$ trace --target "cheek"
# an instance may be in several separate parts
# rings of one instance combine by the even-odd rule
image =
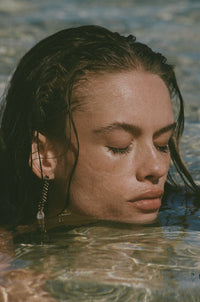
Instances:
[[[116,188],[118,188],[122,182],[121,180],[124,178],[122,172],[117,173],[118,169],[112,165],[109,166],[102,163],[94,162],[93,165],[91,161],[88,163],[84,161],[84,162],[79,161],[78,163],[73,177],[72,184],[76,189],[80,190],[81,187],[83,192],[85,190],[85,194],[92,195],[98,192],[98,191],[102,194],[106,193],[107,194],[111,191],[120,191]]]
[[[109,152],[106,156],[101,154],[97,151],[92,153],[81,153],[78,162],[72,181],[70,189],[70,206],[77,211],[93,216],[104,217],[118,215],[120,211],[121,205],[124,199],[128,198],[127,196],[137,184],[136,183],[133,169],[130,169],[130,164],[127,163],[127,158],[125,157],[121,160],[113,160],[113,158]]]
[[[117,176],[113,176],[106,173],[100,173],[96,171],[92,171],[90,168],[83,171],[78,169],[75,175],[71,184],[70,193],[70,205],[71,209],[74,213],[83,214],[87,216],[95,217],[99,219],[116,219],[117,217],[121,217],[122,211],[122,205],[124,198],[124,194],[122,193],[129,191],[126,186],[124,182],[119,178]]]
[[[108,164],[108,162],[100,160],[96,155],[94,161],[92,157],[84,157],[80,156],[72,181],[70,191],[70,202],[77,208],[85,209],[84,211],[88,210],[92,208],[92,211],[102,210],[106,211],[111,204],[115,204],[123,200],[125,193],[129,191],[131,184],[127,175],[129,173],[122,172],[120,168],[113,163]]]
[[[108,151],[103,148],[99,148],[99,152],[97,149],[92,152],[80,152],[79,158],[73,179],[74,183],[76,182],[79,186],[83,186],[84,183],[92,187],[92,191],[96,188],[102,188],[107,190],[115,188],[116,191],[118,187],[126,186],[128,180],[133,183],[135,176],[135,171],[133,162],[133,158],[126,156],[121,157],[121,158],[113,156],[110,151]]]

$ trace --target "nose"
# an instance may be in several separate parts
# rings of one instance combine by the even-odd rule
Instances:
[[[137,153],[136,166],[136,179],[141,182],[142,181],[148,181],[152,183],[153,184],[158,184],[160,178],[165,177],[166,179],[169,168],[170,162],[170,154],[163,153],[158,150],[157,149],[152,142],[151,144],[146,144],[140,148]]]

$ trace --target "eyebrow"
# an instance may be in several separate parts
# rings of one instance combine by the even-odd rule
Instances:
[[[168,125],[160,129],[154,133],[153,137],[156,138],[160,136],[162,134],[166,133],[170,131],[174,131],[176,127],[177,123],[175,122],[173,123]]]
[[[122,122],[115,122],[107,126],[99,128],[94,130],[94,133],[99,134],[108,134],[115,130],[125,130],[125,131],[138,136],[142,133],[142,131],[140,127],[133,125]]]
[[[132,134],[135,136],[139,136],[142,134],[142,130],[139,126],[125,123],[123,122],[116,122],[104,127],[100,127],[99,129],[95,129],[94,132],[96,134],[102,135],[110,134],[112,131],[117,130],[123,130]],[[153,137],[156,138],[162,134],[170,131],[174,130],[176,126],[176,123],[172,123],[160,129],[154,133]]]

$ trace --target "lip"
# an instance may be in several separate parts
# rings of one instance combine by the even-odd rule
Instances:
[[[153,190],[144,193],[131,200],[126,201],[129,203],[130,203],[136,208],[144,212],[154,212],[158,210],[160,208],[161,204],[161,199],[164,192],[163,190]]]

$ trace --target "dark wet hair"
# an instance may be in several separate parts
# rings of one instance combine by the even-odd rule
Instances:
[[[0,218],[2,223],[28,223],[34,220],[42,182],[32,172],[28,164],[31,151],[31,146],[35,132],[43,134],[52,141],[60,143],[71,140],[67,134],[74,132],[77,140],[76,157],[69,181],[67,201],[69,195],[70,183],[78,158],[78,139],[72,113],[82,105],[73,96],[73,91],[81,79],[90,77],[95,73],[113,73],[138,69],[142,69],[161,77],[169,89],[172,99],[176,99],[179,109],[175,133],[169,144],[172,160],[176,169],[187,187],[194,191],[199,191],[183,162],[179,153],[179,142],[184,126],[184,115],[183,100],[176,79],[173,66],[169,64],[164,56],[155,52],[143,43],[137,42],[134,36],[130,35],[126,37],[98,26],[82,26],[63,30],[41,41],[25,54],[19,63],[12,77],[6,94],[1,104],[3,113],[0,134],[0,161],[1,167]],[[173,179],[169,174],[167,183],[174,183]]]

